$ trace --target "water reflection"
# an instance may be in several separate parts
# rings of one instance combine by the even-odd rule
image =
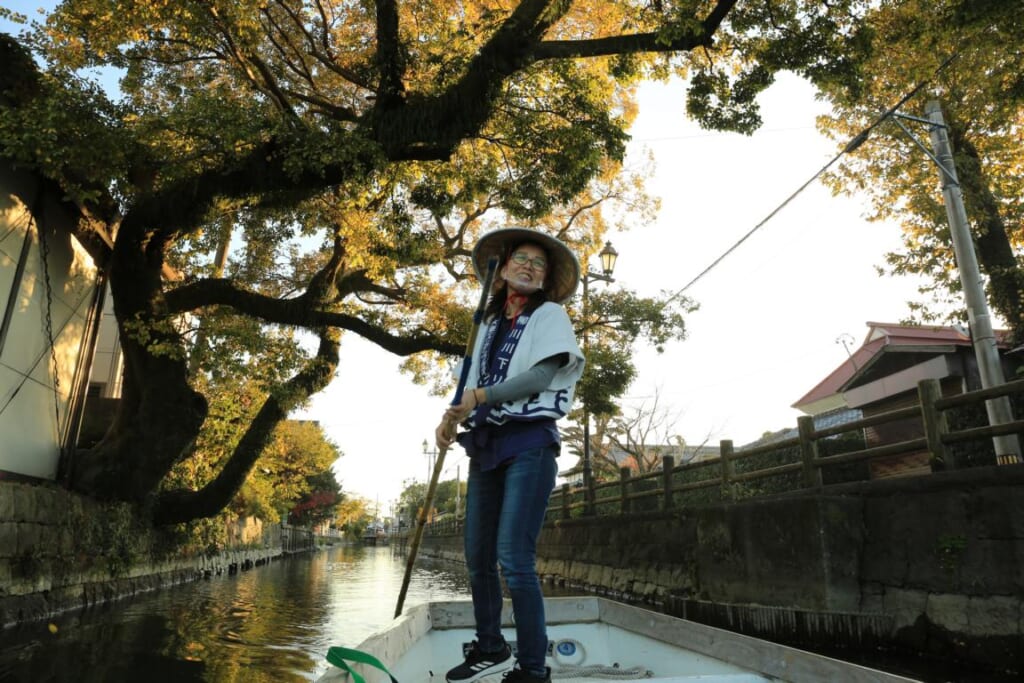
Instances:
[[[142,680],[146,682],[275,683],[313,680],[328,667],[323,656],[331,645],[354,645],[391,621],[405,569],[405,556],[389,547],[339,546],[326,551],[293,557],[231,577],[221,577],[154,592],[53,620],[57,633],[51,633],[47,621],[0,632],[0,682],[105,683]],[[458,565],[419,559],[405,599],[405,609],[430,599],[468,598],[468,579]]]

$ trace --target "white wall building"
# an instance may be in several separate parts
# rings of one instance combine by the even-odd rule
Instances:
[[[110,332],[99,336],[99,309],[103,305],[105,285],[92,259],[65,228],[69,208],[60,199],[46,193],[30,175],[0,166],[0,366],[0,477],[15,475],[54,480],[60,475],[61,456],[74,442],[89,383],[87,376],[98,337],[99,345],[93,395],[115,396],[120,387],[120,359],[113,325]],[[22,200],[31,196],[31,207]]]

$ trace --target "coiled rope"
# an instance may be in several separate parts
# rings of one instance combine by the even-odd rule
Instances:
[[[577,678],[597,678],[615,680],[628,680],[654,677],[654,672],[642,666],[622,667],[617,663],[610,665],[584,665],[586,658],[586,650],[580,641],[570,638],[563,638],[554,642],[552,650],[552,657],[555,664],[551,669],[552,678],[566,679]]]

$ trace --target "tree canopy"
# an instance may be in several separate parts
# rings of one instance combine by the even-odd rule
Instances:
[[[426,511],[428,521],[434,520],[438,515],[447,514],[462,516],[465,511],[465,504],[467,488],[467,480],[463,478],[458,480],[452,479],[438,481],[430,509]],[[414,526],[422,510],[426,498],[428,483],[414,480],[406,480],[398,501],[397,516],[410,526]],[[462,476],[468,476],[468,472]]]
[[[350,539],[355,540],[361,539],[365,530],[374,520],[373,510],[369,501],[363,498],[346,496],[338,506],[338,513],[334,521],[335,526],[343,530]]]
[[[310,527],[314,527],[325,522],[334,522],[339,515],[344,498],[340,486],[331,470],[328,469],[306,477],[306,491],[288,513],[288,519],[290,523]]]
[[[616,185],[634,106],[631,91],[639,79],[678,72],[690,77],[687,111],[708,126],[749,132],[759,125],[756,97],[782,68],[813,77],[849,78],[855,68],[844,47],[862,40],[855,18],[863,3],[851,0],[820,3],[795,0],[676,0],[658,3],[593,0],[448,3],[443,1],[351,3],[337,0],[181,1],[65,0],[36,30],[0,42],[0,157],[11,167],[47,180],[72,202],[75,235],[108,275],[125,359],[123,399],[111,431],[76,464],[73,488],[100,498],[148,503],[158,524],[214,515],[234,497],[271,441],[276,425],[334,378],[343,333],[356,334],[409,361],[409,368],[424,376],[437,356],[458,355],[471,322],[466,305],[472,278],[467,256],[480,231],[512,221],[554,231],[587,259],[600,247],[609,219],[598,208]],[[253,410],[217,471],[199,488],[165,486],[169,471],[192,454],[210,425],[207,381],[257,374],[262,379]],[[620,324],[627,334],[680,335],[684,301],[634,300],[640,313]],[[121,97],[110,96],[86,76],[95,66],[122,69]],[[37,69],[21,46],[31,49],[45,66]]]
[[[980,267],[989,282],[988,293],[993,310],[1008,324],[1018,344],[1024,340],[1024,275],[1018,259],[1024,239],[1024,135],[1024,55],[1019,48],[1024,40],[1024,17],[1019,4],[993,0],[889,1],[876,2],[862,19],[863,42],[849,55],[859,74],[857,79],[820,79],[818,83],[835,112],[821,122],[826,131],[845,142],[921,84],[925,87],[900,108],[900,114],[923,118],[926,101],[936,98],[942,106]],[[902,225],[904,249],[886,256],[886,271],[895,274],[920,274],[926,277],[925,299],[911,303],[919,318],[926,322],[944,319],[966,320],[949,228],[940,190],[939,170],[917,144],[931,150],[927,126],[903,119],[904,132],[890,119],[877,128],[855,154],[847,155],[832,181],[837,190],[865,192],[873,200],[872,219],[894,219]]]

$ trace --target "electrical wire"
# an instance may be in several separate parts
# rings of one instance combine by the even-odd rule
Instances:
[[[823,174],[844,155],[853,152],[867,140],[873,130],[886,121],[908,101],[915,96],[956,58],[961,54],[958,50],[945,59],[928,78],[924,79],[908,92],[895,104],[881,114],[847,143],[842,150],[838,153],[788,197],[695,277],[670,297],[669,302],[681,296],[691,287],[711,271],[750,237],[773,218],[794,199]]]

